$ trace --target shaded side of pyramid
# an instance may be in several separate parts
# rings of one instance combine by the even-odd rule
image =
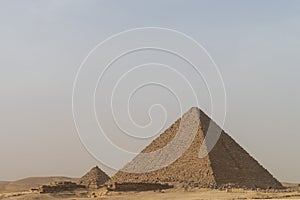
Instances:
[[[83,185],[84,185],[89,188],[96,189],[100,187],[102,185],[111,178],[97,166],[93,168],[86,174],[81,178],[80,178],[78,182]]]
[[[173,124],[163,133],[140,153],[147,153],[154,152],[165,147],[175,138],[177,133],[182,132],[182,134],[189,137],[193,131],[188,128],[193,127],[198,123],[196,133],[192,138],[191,143],[181,156],[168,166],[160,165],[160,161],[166,160],[170,156],[166,155],[145,159],[139,155],[113,176],[110,182],[125,183],[131,182],[138,183],[166,183],[183,186],[208,187],[218,188],[225,187],[264,188],[282,188],[281,184],[226,133],[219,128],[206,114],[197,108],[192,108]],[[204,139],[210,123],[217,127],[221,133],[220,138],[207,156],[199,159],[200,144],[210,142]],[[144,173],[129,173],[127,169],[133,170],[146,169],[151,163],[156,163],[158,170]],[[176,149],[180,149],[182,145],[178,143],[171,149],[170,154],[175,153]],[[180,131],[181,126],[188,127]],[[180,122],[184,121],[183,126]]]

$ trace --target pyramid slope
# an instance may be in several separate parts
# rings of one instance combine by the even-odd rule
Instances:
[[[93,188],[97,188],[103,184],[111,178],[97,166],[93,168],[86,174],[81,178],[79,179],[79,183],[87,186],[88,187]]]
[[[112,178],[111,182],[125,183],[125,182],[148,183],[169,183],[183,186],[185,185],[203,187],[225,187],[229,185],[233,185],[237,187],[258,188],[282,188],[281,184],[265,169],[227,134],[223,130],[218,141],[210,153],[206,157],[202,158],[198,156],[201,144],[203,143],[209,123],[213,123],[217,126],[208,116],[197,108],[192,108],[179,119],[141,152],[147,153],[156,151],[164,147],[175,137],[179,130],[181,120],[184,118],[189,123],[193,123],[198,120],[197,133],[188,149],[174,162],[167,166],[162,166],[162,168],[157,170],[145,173],[129,173],[121,171],[117,172]],[[139,155],[123,168],[125,169],[129,168],[133,169],[141,167],[147,166],[147,161],[139,159]],[[161,160],[168,159],[163,157],[159,157],[149,161],[152,162],[156,159]],[[190,135],[189,130],[183,134]],[[181,148],[179,144],[177,147]]]

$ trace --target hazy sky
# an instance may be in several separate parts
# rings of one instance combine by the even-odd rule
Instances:
[[[300,103],[300,65],[300,1],[151,1],[67,1],[63,0],[49,1],[26,1],[0,0],[0,7],[0,120],[0,180],[13,180],[30,176],[46,176],[59,175],[79,177],[96,164],[100,165],[85,149],[81,143],[76,131],[72,116],[72,86],[79,65],[93,47],[111,35],[132,28],[148,26],[164,27],[180,31],[194,38],[205,47],[219,67],[225,84],[227,96],[227,113],[224,129],[244,148],[276,177],[281,181],[300,182],[300,144],[300,125],[299,121]],[[167,125],[180,116],[171,115]],[[204,99],[201,109],[210,110]],[[198,96],[204,96],[199,87]],[[142,93],[137,99],[144,101]],[[171,111],[177,108],[170,106]],[[183,71],[190,73],[183,67]]]

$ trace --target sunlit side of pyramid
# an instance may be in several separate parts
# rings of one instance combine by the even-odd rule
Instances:
[[[280,188],[283,186],[274,177],[253,158],[226,133],[222,131],[219,140],[209,154],[203,158],[199,158],[199,150],[201,145],[204,140],[209,124],[212,123],[218,127],[207,115],[197,108],[192,108],[180,118],[163,133],[142,151],[142,153],[147,153],[156,151],[167,145],[176,135],[179,130],[181,120],[185,118],[185,124],[186,128],[181,135],[185,136],[189,136],[193,130],[189,130],[189,127],[193,127],[197,121],[196,134],[190,145],[178,159],[174,162],[167,166],[160,166],[163,168],[157,170],[145,173],[130,173],[122,171],[117,172],[112,178],[110,182],[123,183],[167,183],[184,186],[207,187],[219,188],[229,186],[251,188]],[[147,167],[152,163],[159,165],[160,161],[168,159],[169,155],[164,155],[146,159],[138,155],[138,156],[125,166],[124,169],[139,170]],[[176,149],[180,149],[182,145],[178,142],[169,153],[176,153]]]

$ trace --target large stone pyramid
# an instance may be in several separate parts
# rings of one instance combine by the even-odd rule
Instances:
[[[167,183],[179,186],[205,187],[218,188],[231,187],[256,188],[282,188],[282,184],[278,181],[227,134],[218,126],[203,112],[197,108],[192,108],[180,118],[141,152],[146,153],[154,152],[165,147],[176,137],[188,137],[192,133],[192,129],[196,130],[195,134],[187,148],[182,155],[168,166],[160,165],[161,161],[165,161],[169,158],[171,153],[175,153],[182,150],[181,142],[173,144],[173,148],[169,149],[170,155],[161,153],[152,158],[147,157],[146,159],[139,155],[113,176],[110,183]],[[202,143],[206,144],[205,137],[210,123],[219,128],[221,134],[219,139],[209,154],[202,158],[199,158],[199,151]],[[142,169],[146,169],[155,162],[155,166],[151,171],[143,173],[136,173]],[[185,119],[183,131],[180,131],[180,122]],[[183,141],[182,138],[178,141]],[[136,169],[133,173],[131,172]]]
[[[86,174],[81,178],[79,179],[79,183],[88,187],[88,188],[95,189],[99,188],[101,185],[110,179],[110,177],[97,166],[93,168]]]

